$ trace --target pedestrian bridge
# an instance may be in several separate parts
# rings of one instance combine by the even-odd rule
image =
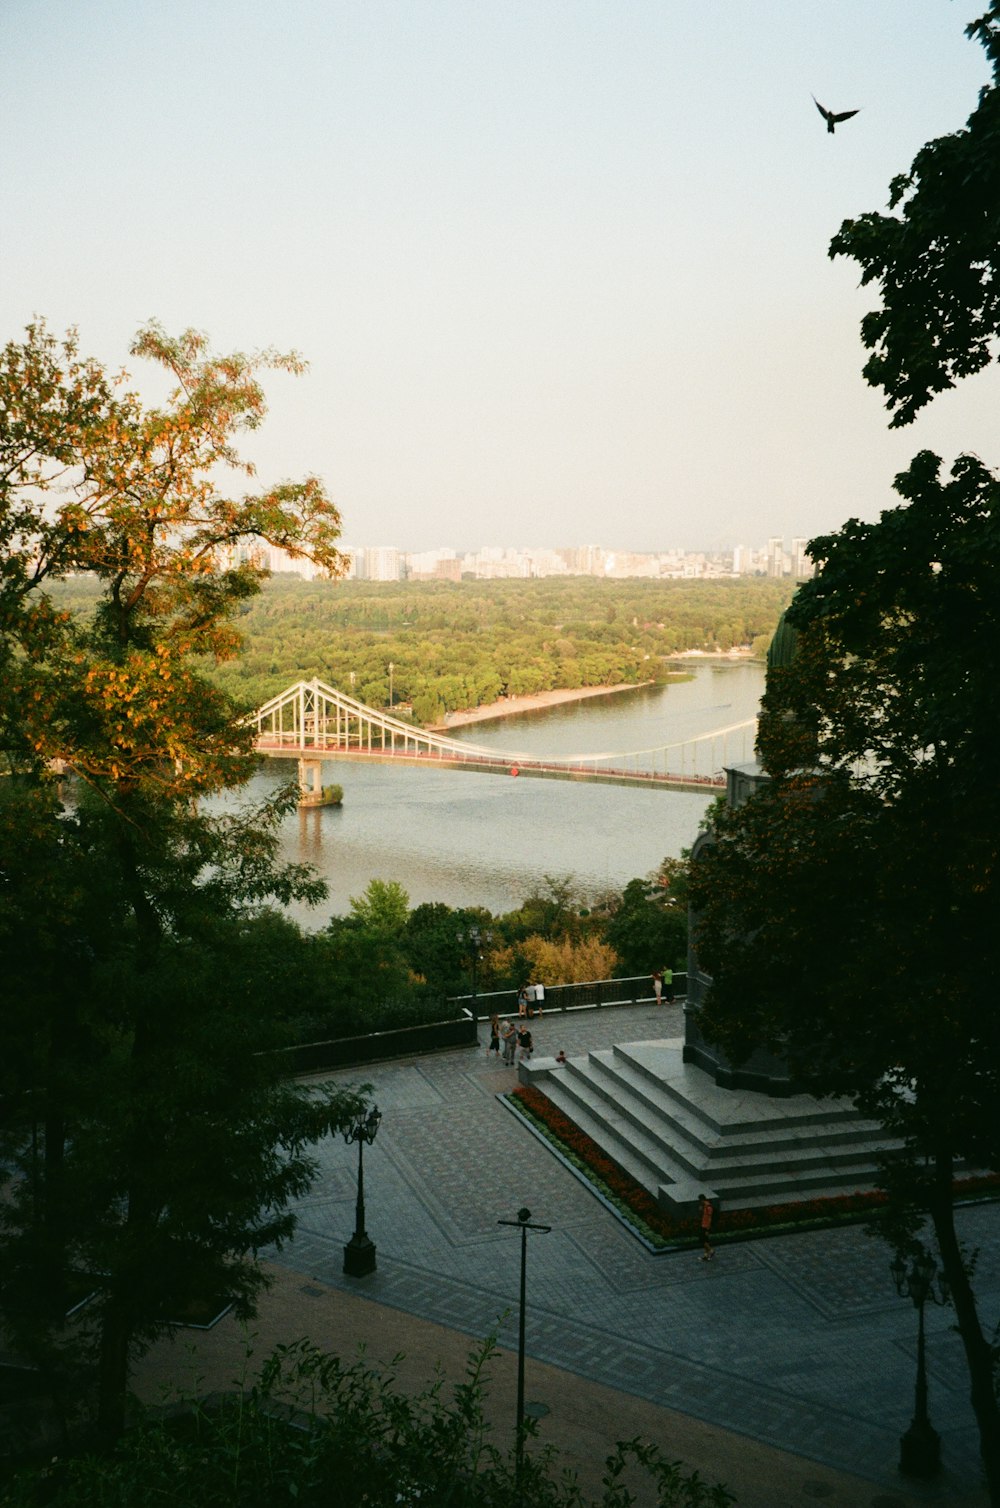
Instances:
[[[256,749],[269,758],[297,758],[304,804],[323,804],[322,761],[379,761],[425,767],[441,767],[521,777],[578,780],[643,786],[658,789],[708,793],[725,789],[724,765],[751,760],[756,732],[756,719],[735,723],[690,740],[638,751],[552,756],[498,749],[420,729],[399,717],[369,707],[319,680],[302,681],[271,699],[246,720],[256,727]]]

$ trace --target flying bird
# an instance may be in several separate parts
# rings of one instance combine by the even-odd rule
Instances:
[[[827,131],[831,134],[835,133],[835,124],[848,120],[860,111],[853,110],[837,113],[832,112],[820,104],[813,96],[816,107],[827,123]]]

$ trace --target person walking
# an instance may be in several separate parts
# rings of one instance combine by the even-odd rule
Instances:
[[[516,1028],[510,1019],[505,1017],[500,1026],[500,1037],[503,1048],[503,1061],[506,1066],[513,1066],[516,1044]]]
[[[530,1061],[533,1050],[533,1041],[532,1034],[529,1028],[525,1026],[518,1031],[519,1057],[520,1062]]]
[[[709,1261],[713,1259],[714,1253],[710,1240],[714,1217],[714,1206],[706,1194],[700,1192],[698,1196],[699,1208],[699,1221],[702,1250],[701,1261]]]
[[[498,1014],[493,1014],[490,1019],[490,1040],[487,1052],[496,1054],[499,1062],[500,1048],[500,1027]]]
[[[673,970],[669,968],[663,969],[662,979],[664,996],[667,1004],[671,1006],[674,1002],[673,975]]]
[[[663,973],[659,970],[654,970],[652,976],[652,980],[655,999],[655,1002],[658,1006],[661,1002],[663,983]]]

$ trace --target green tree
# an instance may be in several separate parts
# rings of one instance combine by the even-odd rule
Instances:
[[[603,925],[603,938],[616,952],[627,975],[651,974],[656,969],[669,968],[682,970],[686,967],[687,919],[683,906],[675,902],[670,890],[660,884],[658,875],[650,879],[636,878],[628,882],[619,901]]]
[[[703,912],[698,946],[714,976],[705,1025],[738,1055],[757,1037],[785,1049],[801,1077],[820,1091],[848,1093],[901,1137],[906,1151],[889,1172],[897,1239],[912,1239],[926,1211],[932,1222],[964,1345],[991,1503],[1000,1504],[1000,1420],[995,1389],[996,1347],[985,1338],[954,1225],[953,1176],[958,1163],[999,1166],[1000,1027],[992,996],[1000,955],[996,918],[1000,911],[1000,811],[992,769],[1000,726],[995,696],[1000,650],[995,587],[1000,560],[1000,482],[978,459],[960,456],[944,479],[941,459],[924,451],[894,483],[905,503],[869,526],[852,519],[839,533],[810,543],[818,576],[799,590],[788,616],[798,641],[769,671],[759,745],[773,788],[717,822],[715,843],[698,867],[695,901]],[[1000,320],[1000,0],[966,29],[986,50],[993,74],[964,130],[928,143],[890,189],[890,213],[845,221],[830,251],[859,261],[863,283],[878,285],[882,306],[863,320],[867,380],[884,390],[894,426],[906,425],[932,397],[991,361]]]
[[[830,247],[831,256],[846,255],[861,264],[863,285],[877,284],[882,306],[865,316],[861,336],[872,354],[863,371],[868,382],[884,390],[893,428],[910,423],[922,407],[961,378],[981,370],[994,359],[1000,324],[1000,218],[1000,2],[993,0],[985,14],[966,27],[967,35],[981,42],[993,67],[993,82],[983,88],[964,129],[926,143],[907,172],[892,180],[888,215],[873,212],[845,221]]]
[[[264,418],[260,368],[300,369],[297,357],[214,356],[196,332],[172,339],[154,325],[139,333],[132,352],[157,364],[175,384],[161,407],[148,407],[118,379],[37,324],[0,353],[0,753],[6,777],[0,802],[0,969],[8,986],[0,1206],[0,1303],[7,1332],[59,1382],[70,1374],[61,1320],[76,1272],[91,1275],[98,1293],[82,1338],[87,1363],[97,1366],[99,1427],[109,1437],[121,1427],[130,1360],[187,1300],[225,1291],[248,1313],[261,1280],[253,1256],[292,1229],[286,1206],[312,1176],[309,1144],[358,1108],[356,1095],[307,1093],[279,1080],[268,1001],[234,985],[251,970],[249,922],[266,900],[316,900],[323,888],[305,869],[279,863],[276,825],[294,797],[287,788],[259,810],[208,814],[200,799],[243,783],[256,767],[250,733],[200,668],[205,657],[226,658],[239,648],[233,619],[263,578],[254,553],[264,539],[337,572],[339,517],[316,478],[246,492],[254,469],[238,456],[237,438]],[[53,590],[61,578],[83,573],[94,586],[88,614],[64,612]],[[56,771],[75,776],[72,796],[60,797]]]
[[[393,938],[399,938],[406,928],[409,912],[409,897],[403,886],[397,881],[384,881],[373,877],[360,897],[350,897],[350,909],[353,917],[364,929]]]
[[[759,1040],[785,1051],[798,1078],[819,1094],[846,1094],[903,1141],[905,1153],[893,1166],[890,1187],[911,1233],[928,1211],[953,1297],[993,1502],[1000,1502],[1000,1424],[993,1378],[996,1353],[980,1324],[972,1281],[955,1231],[953,1179],[959,1166],[1000,1167],[1000,1022],[992,996],[1000,960],[1000,806],[990,774],[1000,727],[993,687],[1000,672],[1000,639],[994,585],[1000,565],[1000,485],[979,463],[963,457],[948,483],[940,480],[936,458],[921,456],[897,484],[910,505],[814,542],[822,568],[800,591],[789,616],[799,634],[794,658],[770,671],[760,726],[760,751],[772,785],[740,809],[717,818],[714,839],[691,876],[700,956],[713,978],[703,1026],[739,1059]]]
[[[404,947],[411,970],[425,980],[429,994],[440,999],[465,993],[466,985],[464,958],[466,945],[457,935],[468,925],[462,912],[456,912],[442,902],[420,904],[411,911],[407,920]]]

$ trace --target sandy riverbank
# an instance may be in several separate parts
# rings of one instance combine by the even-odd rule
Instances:
[[[443,721],[429,726],[428,731],[443,732],[472,723],[501,719],[520,713],[547,709],[561,704],[633,690],[641,686],[656,684],[650,680],[644,682],[572,689],[555,689],[527,695],[505,697],[491,704],[447,714]],[[670,657],[671,661],[695,659],[702,660],[743,660],[752,657],[752,649],[742,646],[728,651],[691,650],[678,652]],[[674,670],[675,675],[684,673]]]
[[[430,731],[442,732],[471,723],[500,719],[519,713],[545,709],[565,703],[637,689],[638,685],[649,685],[653,682],[644,682],[607,686],[572,689],[555,689],[527,695],[505,697],[493,703],[475,708],[449,713],[443,722],[431,725]]]

